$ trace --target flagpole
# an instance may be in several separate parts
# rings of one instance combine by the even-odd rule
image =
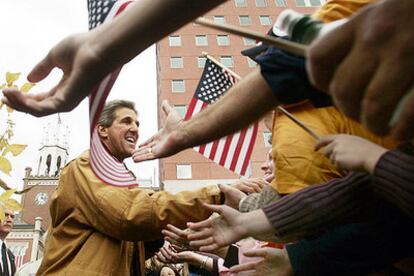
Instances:
[[[318,135],[304,124],[303,122],[298,119],[292,114],[282,107],[277,105],[277,109],[284,114],[295,123],[315,139],[318,140],[320,139],[320,136]],[[228,71],[231,74],[239,81],[241,78],[240,76],[230,69],[211,56],[206,52],[202,52],[202,55],[210,60],[223,69]]]
[[[307,46],[299,43],[287,40],[273,37],[268,35],[264,35],[259,32],[251,30],[245,29],[227,24],[220,24],[213,21],[205,18],[200,17],[195,20],[197,24],[227,32],[236,35],[253,39],[260,41],[266,44],[274,46],[280,49],[293,54],[304,57],[306,54]]]

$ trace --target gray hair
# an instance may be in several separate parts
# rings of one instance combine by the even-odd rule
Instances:
[[[105,127],[110,127],[115,119],[115,113],[118,108],[127,108],[133,110],[137,115],[137,111],[136,111],[134,102],[125,100],[114,100],[106,103],[103,109],[98,122],[97,125]]]

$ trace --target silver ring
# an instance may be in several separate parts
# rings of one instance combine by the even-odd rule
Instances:
[[[151,146],[148,150],[148,153],[151,154],[152,153],[152,149]]]

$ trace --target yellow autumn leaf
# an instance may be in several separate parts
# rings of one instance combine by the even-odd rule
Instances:
[[[4,139],[0,139],[0,152],[7,144],[7,143],[6,139],[2,138]]]
[[[3,207],[3,206],[0,205],[0,223],[2,223],[5,219],[5,211]]]
[[[16,190],[17,189],[9,189],[11,190],[7,190],[0,195],[0,202],[3,203],[8,200],[10,199],[10,198]]]
[[[19,155],[27,146],[28,145],[16,144],[10,144],[12,145],[8,145],[4,150],[2,154],[2,156],[4,156],[9,152],[10,152],[15,156]]]
[[[6,74],[6,78],[7,86],[12,86],[14,82],[15,81],[19,78],[21,73],[15,73],[7,72]]]
[[[17,212],[22,210],[22,207],[20,203],[14,199],[12,198],[10,198],[6,200],[1,203],[4,204],[5,209],[7,209],[12,210]]]
[[[21,88],[20,87],[20,91],[23,93],[26,93],[32,88],[35,86],[35,83],[31,83],[29,82],[24,84],[23,84]]]
[[[7,159],[1,156],[0,157],[0,171],[4,172],[5,174],[9,175],[11,170],[12,169],[11,164]]]
[[[11,113],[15,110],[11,108],[12,107],[6,106],[8,114],[9,113]]]

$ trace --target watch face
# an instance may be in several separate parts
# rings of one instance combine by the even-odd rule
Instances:
[[[43,205],[47,203],[48,199],[48,195],[46,193],[42,192],[38,193],[35,197],[35,203],[38,205]]]

